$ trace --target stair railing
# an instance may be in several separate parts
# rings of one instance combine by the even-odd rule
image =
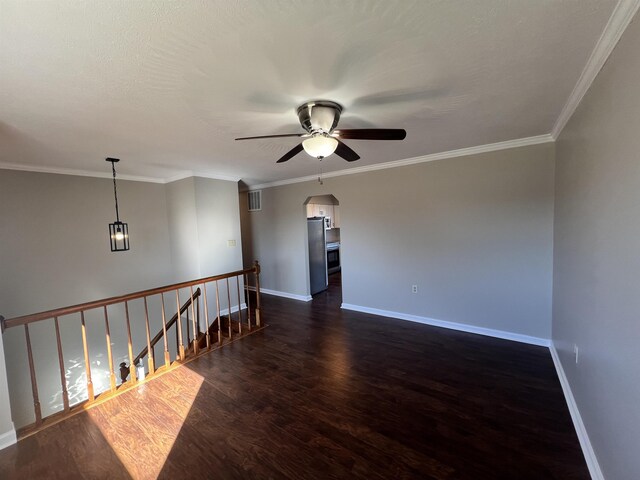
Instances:
[[[84,409],[86,404],[97,402],[99,396],[101,401],[129,388],[137,383],[136,368],[130,368],[147,355],[148,376],[156,375],[168,370],[173,365],[183,363],[189,354],[193,357],[210,349],[216,342],[212,335],[216,333],[218,346],[233,339],[232,323],[237,326],[239,335],[243,332],[242,325],[245,321],[247,332],[262,326],[260,311],[260,266],[257,260],[251,268],[174,284],[109,298],[23,316],[6,319],[0,316],[0,331],[23,326],[24,330],[35,418],[35,422],[19,430],[19,435],[25,436],[50,424]],[[43,417],[39,397],[37,377],[29,326],[45,320],[53,320],[55,331],[63,410]],[[70,405],[59,318],[79,314],[86,378],[87,400]],[[101,309],[104,321],[109,373],[109,389],[95,393],[93,384],[85,312]],[[121,367],[122,385],[117,386],[114,368],[108,306],[123,305],[126,330],[129,363],[126,374]],[[129,310],[130,303],[141,298],[144,303],[144,317],[146,336],[146,346],[134,359]],[[154,337],[150,338],[150,329],[148,299],[159,294],[161,301],[162,330]],[[176,325],[177,354],[173,363],[168,346],[167,330]],[[176,312],[170,320],[166,321],[165,295],[175,291]],[[214,286],[216,307],[214,320],[210,323],[209,306],[207,300],[207,285]],[[162,339],[164,349],[164,366],[156,368],[153,347]],[[221,299],[219,285],[223,281],[227,283],[227,310],[221,309]],[[232,305],[230,278],[236,279],[237,307]],[[187,311],[187,349],[183,342],[182,315]],[[247,314],[242,315],[243,305],[240,294],[240,281],[242,277]],[[184,304],[179,303],[181,289],[189,289],[189,298]],[[200,329],[200,295],[202,299],[204,315],[204,334]],[[223,336],[222,325],[223,313],[229,329]],[[255,306],[251,307],[251,296],[255,291]],[[235,321],[232,314],[234,309],[237,314]],[[248,286],[252,278],[255,285]],[[130,373],[131,380],[124,381]],[[211,332],[212,327],[217,327],[215,332]]]
[[[153,374],[155,362],[154,348],[157,343],[165,337],[165,331],[168,333],[173,326],[178,324],[178,320],[186,311],[187,317],[186,321],[187,343],[186,353],[192,350],[196,356],[199,352],[198,345],[191,343],[189,313],[189,306],[196,305],[196,312],[194,318],[194,339],[200,332],[200,311],[199,307],[200,303],[197,301],[201,294],[201,289],[198,287],[194,293],[191,286],[191,294],[189,298],[180,308],[173,316],[151,340],[149,346],[145,346],[137,356],[133,359],[131,364],[127,366],[124,362],[120,364],[121,379],[123,383],[126,381],[132,366],[137,367],[139,363],[145,356],[151,352],[148,361],[149,372]],[[178,327],[176,326],[176,342],[180,338],[177,331]],[[178,344],[176,351],[180,351]]]

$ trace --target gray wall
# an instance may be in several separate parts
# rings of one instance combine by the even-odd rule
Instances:
[[[605,477],[610,480],[640,479],[640,350],[638,346],[640,331],[640,101],[638,82],[640,75],[640,24],[637,18],[630,25],[557,142],[557,155],[554,266],[553,339],[587,431]],[[579,346],[579,362],[576,366],[573,353],[573,344]]]
[[[171,244],[171,254],[176,281],[181,281],[214,275],[224,272],[234,271],[242,268],[242,253],[240,229],[238,190],[237,184],[233,182],[199,177],[192,177],[167,184],[167,199]],[[236,246],[228,246],[228,240],[236,240]]]
[[[107,224],[114,220],[112,180],[83,177],[0,170],[0,266],[0,313],[7,318],[145,289],[199,277],[201,271],[208,276],[242,267],[237,186],[235,182],[191,178],[165,185],[125,181],[117,181],[121,218],[130,224],[131,251],[112,253],[109,249]],[[17,427],[33,422],[33,408],[23,329],[8,329],[3,335],[13,419]],[[31,327],[40,398],[44,415],[59,410],[61,406],[60,383],[53,324],[46,320]],[[67,381],[72,403],[86,398],[83,355],[78,316],[60,318]],[[93,311],[86,313],[93,381],[96,391],[109,386],[103,312]],[[120,361],[128,361],[127,343],[123,307],[109,308],[113,352],[116,375]],[[135,355],[146,343],[143,302],[135,301],[129,304]],[[149,299],[152,336],[161,329],[161,299],[157,296]],[[168,318],[177,310],[175,295],[165,295]],[[174,334],[169,337],[169,350],[175,355]],[[162,359],[162,344],[156,346],[156,362]],[[226,239],[238,239],[238,247],[227,247]],[[188,291],[180,291],[181,304],[188,298]],[[215,305],[215,294],[208,300]]]
[[[194,177],[183,179],[166,185],[167,205],[167,213],[170,226],[169,230],[171,249],[172,270],[176,281],[184,281],[195,278],[201,278],[198,246],[199,242],[197,224],[197,218],[195,198],[195,184]]]
[[[198,246],[201,276],[209,276],[242,269],[243,265],[239,208],[238,187],[234,182],[195,177],[195,201],[196,209]],[[236,246],[228,246],[228,240],[236,240]]]
[[[125,181],[118,181],[118,190],[121,218],[129,224],[131,251],[112,253],[109,248],[108,223],[115,220],[112,181],[104,179],[0,170],[0,219],[4,227],[0,230],[0,264],[2,268],[0,279],[0,312],[7,318],[126,293],[169,283],[173,278],[164,185]],[[8,329],[3,335],[14,422],[20,427],[34,419],[23,329]],[[55,410],[60,403],[60,384],[53,327],[50,321],[34,325],[31,330],[42,407],[45,414]],[[78,318],[60,318],[71,395],[76,395],[77,379],[84,374]],[[98,387],[108,381],[103,319],[95,312],[86,316],[95,371],[94,382]],[[119,360],[126,356],[126,337],[119,318],[113,318],[112,331],[116,369]]]
[[[156,284],[156,280],[165,281],[171,277],[170,249],[164,185],[125,181],[118,181],[118,189],[121,219],[129,223],[131,246],[130,252],[112,253],[109,248],[108,223],[115,221],[112,180],[85,177],[0,170],[0,217],[2,224],[0,231],[0,264],[2,268],[0,279],[0,307],[4,316],[9,317],[124,293]]]
[[[343,286],[343,299],[345,303],[550,339],[551,316],[554,147],[551,143],[404,167],[324,179],[324,184],[308,182],[263,189],[261,212],[246,212],[246,194],[241,193],[245,263],[258,259],[262,266],[261,282],[264,288],[304,296],[309,293],[306,257],[306,215],[303,203],[311,195],[333,194],[340,203]],[[419,294],[411,294],[411,284],[419,285]]]
[[[238,189],[237,183],[233,182],[199,177],[192,177],[167,184],[167,198],[173,271],[177,282],[239,270],[243,268],[240,229]],[[218,282],[220,308],[224,311],[228,308],[229,298],[225,282]],[[207,295],[209,312],[213,313],[217,309],[214,284]],[[230,296],[232,308],[238,305],[237,285],[232,281]],[[188,298],[189,294],[186,288],[180,298]],[[229,246],[229,240],[236,241],[236,246]],[[240,281],[241,292],[245,282]],[[201,318],[203,329],[205,319]]]
[[[195,207],[196,213],[200,276],[205,277],[243,269],[242,248],[240,230],[238,190],[237,183],[226,181],[196,177],[194,179]],[[245,283],[239,278],[237,284],[235,280],[229,280],[230,291],[227,293],[227,282],[218,282],[219,300],[220,307],[223,311],[229,308],[229,298],[233,310],[244,301],[242,294]],[[207,288],[208,311],[214,319],[217,305],[214,285],[210,284]],[[228,243],[229,240],[235,241],[236,245],[231,247]],[[203,324],[206,319],[202,318]]]

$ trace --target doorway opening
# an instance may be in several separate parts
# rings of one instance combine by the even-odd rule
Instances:
[[[310,293],[314,300],[321,298],[340,304],[342,297],[342,255],[340,231],[341,224],[340,203],[334,195],[329,194],[308,197],[304,203],[308,235],[308,265]]]

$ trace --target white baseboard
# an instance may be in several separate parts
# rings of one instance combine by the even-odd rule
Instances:
[[[4,433],[0,434],[0,450],[1,450],[10,446],[16,443],[17,443],[17,438],[16,433],[14,428],[12,428],[12,429]]]
[[[340,307],[343,309],[404,320],[439,327],[487,336],[519,342],[534,345],[548,347],[550,346],[550,340],[538,337],[534,337],[510,332],[492,329],[465,324],[451,322],[397,312],[378,309],[343,303]]]
[[[591,477],[594,480],[605,480],[601,470],[576,403],[566,376],[553,341],[552,340],[549,348],[563,391],[571,416]]]
[[[235,313],[238,312],[239,309],[237,305],[231,307],[231,313]],[[229,309],[221,309],[220,314],[223,315],[228,315],[229,313]],[[242,303],[240,308],[241,310],[245,310],[247,307],[246,303]]]
[[[309,295],[301,295],[293,294],[286,292],[279,291],[262,288],[261,287],[260,292],[266,294],[290,299],[307,302],[312,301],[312,297]],[[247,288],[252,291],[257,290],[252,286],[248,286]]]

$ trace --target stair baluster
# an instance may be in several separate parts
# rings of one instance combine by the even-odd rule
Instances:
[[[222,320],[220,307],[219,292],[219,287],[217,279],[215,282],[216,288],[216,304],[217,308],[218,330],[218,341],[221,346],[223,341],[222,332]]]
[[[154,350],[151,345],[150,333],[149,322],[148,307],[147,298],[145,295],[144,300],[145,317],[146,335],[147,345],[148,365],[149,375],[152,375],[155,371],[155,359]],[[135,368],[135,365],[132,366]]]
[[[171,363],[170,359],[170,355],[168,347],[168,343],[166,327],[165,302],[164,304],[164,293],[161,293],[161,297],[162,317],[163,330],[164,350],[165,368],[169,368]]]
[[[208,308],[208,304],[206,286],[206,282],[203,282],[203,290],[204,296],[203,300],[205,320],[206,331],[206,343],[207,349],[211,349],[210,328],[209,321]]]
[[[177,325],[177,332],[178,352],[178,356],[181,361],[185,360],[185,351],[183,341],[182,320],[180,312],[181,307],[179,297],[179,291],[180,290],[176,289],[176,300],[178,316],[177,319],[178,324]]]
[[[242,313],[241,304],[240,289],[239,276],[236,276],[237,289],[238,305],[238,318],[239,334],[242,334]]]
[[[198,320],[196,317],[193,298],[194,298],[193,287],[194,286],[190,286],[191,302],[191,309],[193,321],[193,349],[194,355],[197,355],[199,351],[198,344],[198,329],[197,324]],[[190,326],[187,321],[187,331],[189,331]],[[188,318],[188,309],[187,311],[187,320]]]
[[[256,323],[259,328],[261,325],[261,320],[260,297],[260,283],[259,279],[260,271],[260,266],[257,260],[254,263],[255,274],[256,286],[256,306],[255,311]]]
[[[59,327],[58,316],[54,317],[54,322],[56,337],[57,349],[59,365],[61,381],[62,390],[63,406],[65,412],[69,412],[69,398],[67,388],[63,355],[62,346]]]
[[[94,390],[91,375],[91,366],[89,358],[89,353],[87,341],[87,337],[85,320],[84,311],[81,311],[80,313],[83,347],[85,366],[86,379],[88,398],[91,403],[95,398]]]
[[[112,351],[110,330],[107,310],[107,306],[105,304],[104,309],[104,317],[105,323],[106,341],[109,367],[110,389],[113,393],[116,389],[116,379],[114,369]]]
[[[134,383],[137,381],[137,374],[136,369],[134,364],[133,353],[133,348],[131,332],[128,303],[129,302],[125,301],[125,313],[127,332],[128,343],[129,367],[129,373],[131,377],[131,382]]]
[[[231,341],[233,336],[232,327],[232,318],[231,316],[232,312],[231,301],[230,292],[229,281],[227,277],[226,279],[227,295],[228,304],[227,302],[228,308],[228,326],[229,340]]]
[[[34,405],[35,417],[35,421],[36,425],[40,425],[42,422],[41,406],[40,405],[38,392],[37,383],[35,372],[35,367],[30,337],[28,324],[24,324],[25,333],[29,365],[32,389],[32,393]]]

